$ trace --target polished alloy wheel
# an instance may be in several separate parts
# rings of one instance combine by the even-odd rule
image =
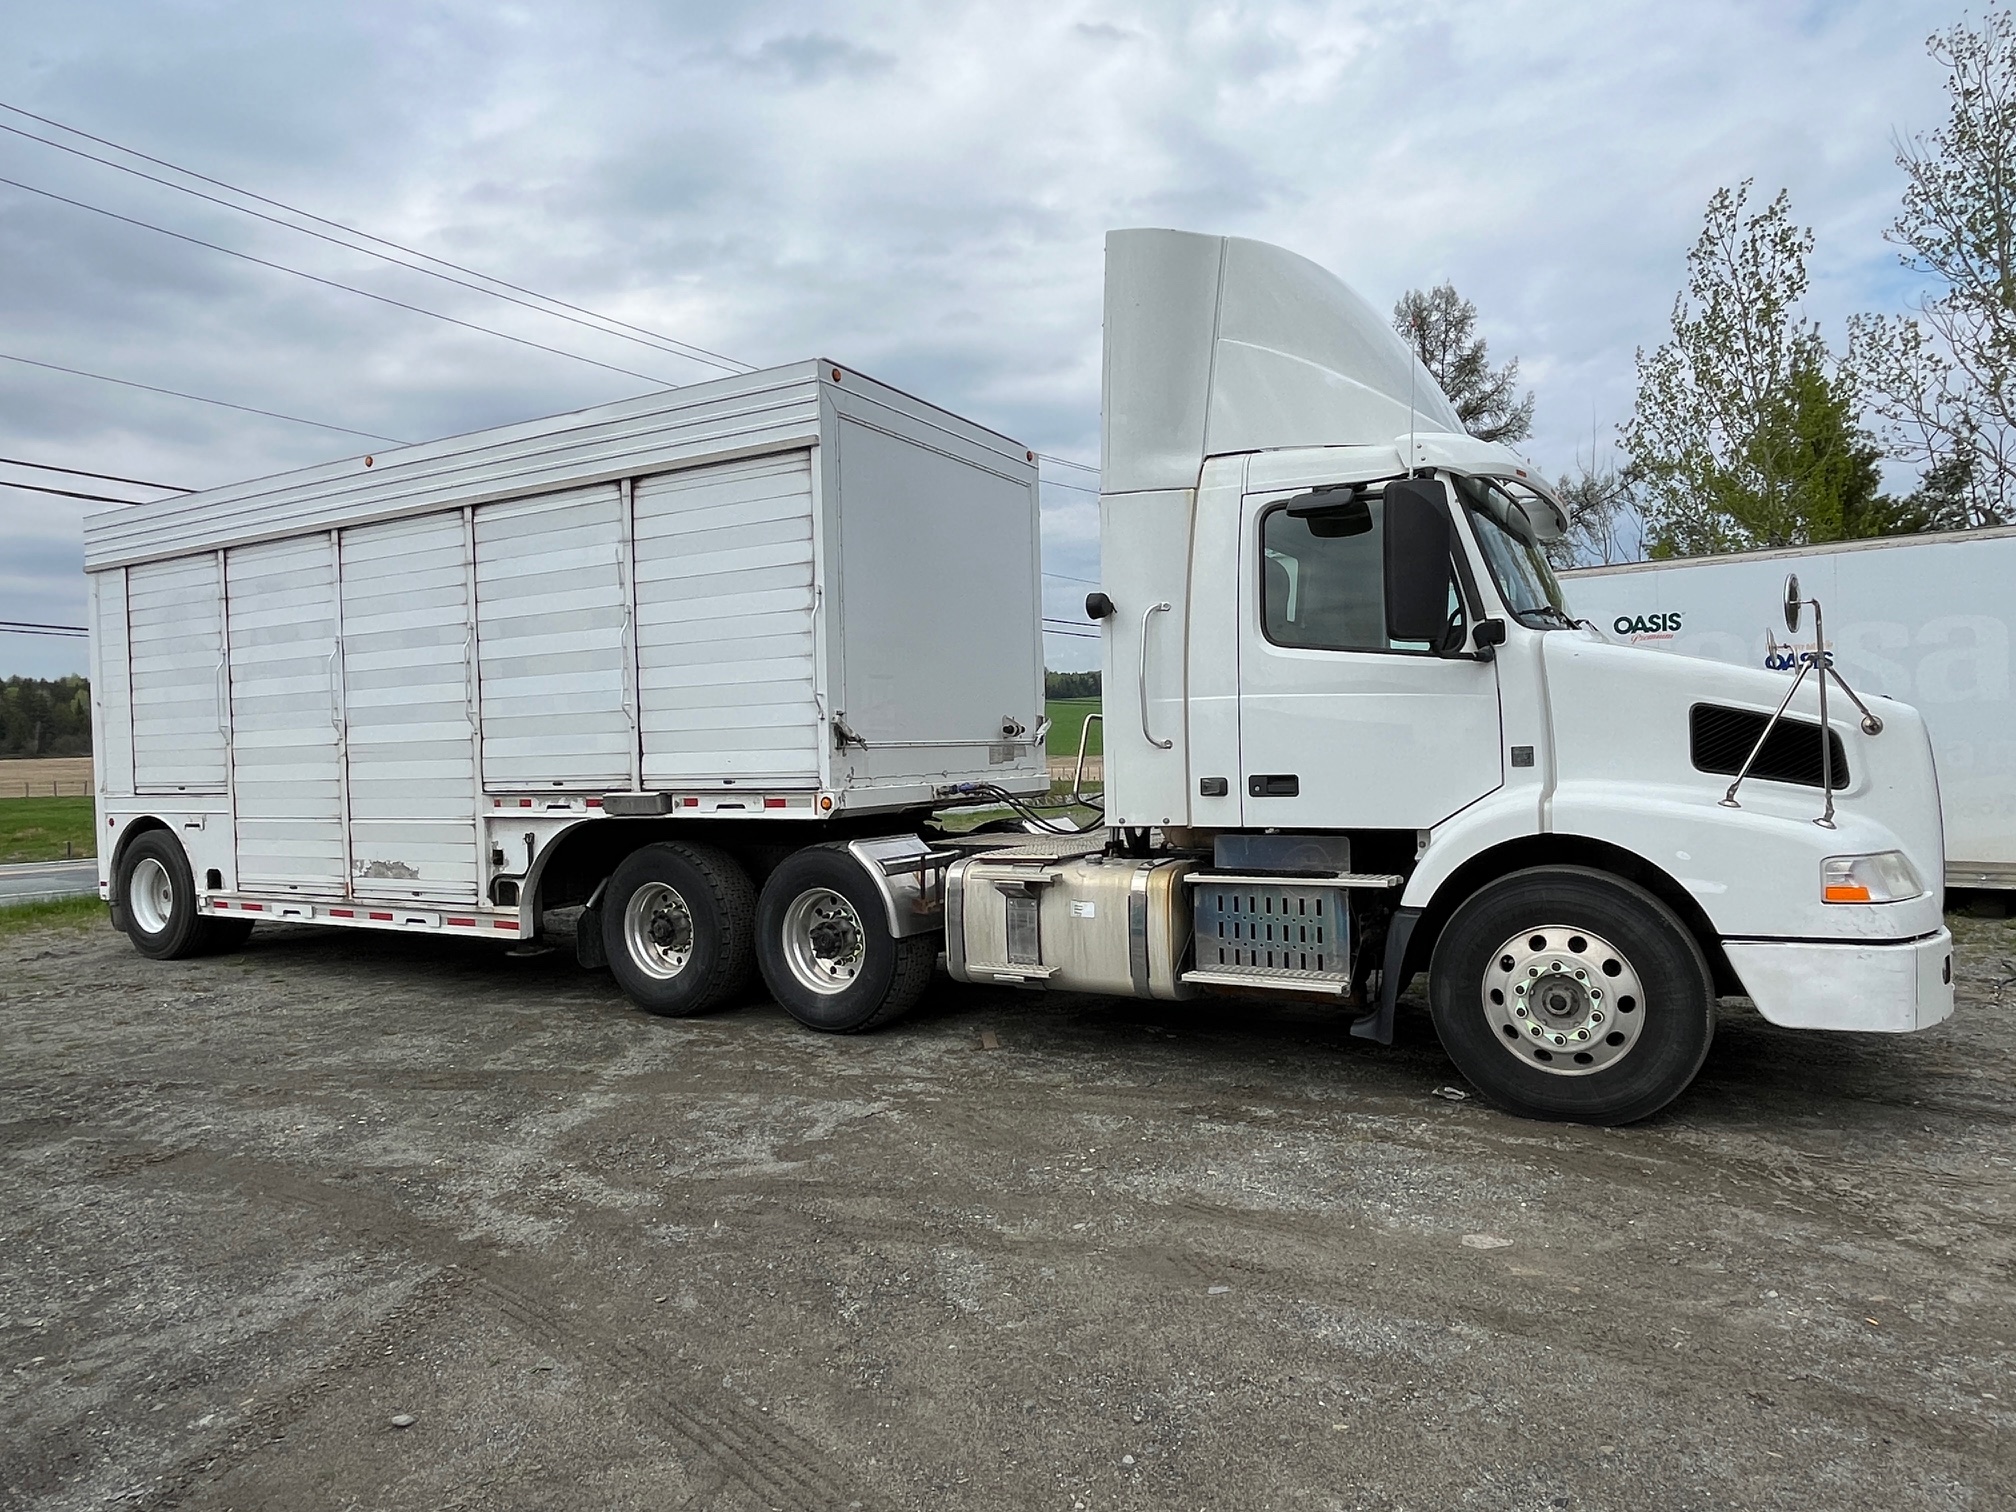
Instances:
[[[783,954],[794,978],[808,990],[827,996],[839,994],[852,985],[862,968],[866,951],[866,932],[852,903],[838,892],[821,886],[801,892],[787,908],[781,925]]]
[[[682,894],[663,882],[648,882],[634,889],[626,905],[624,916],[624,938],[630,958],[641,971],[656,979],[667,980],[681,974],[692,958],[695,935],[692,914]]]
[[[1583,928],[1548,924],[1522,932],[1505,941],[1487,965],[1482,986],[1482,1007],[1502,1048],[1524,1063],[1555,1076],[1583,1076],[1605,1069],[1627,1056],[1640,1038],[1645,1016],[1644,989],[1628,960],[1607,941]]]
[[[167,929],[174,913],[174,887],[169,872],[160,860],[146,855],[133,866],[128,881],[126,905],[141,929],[150,934],[160,934]]]

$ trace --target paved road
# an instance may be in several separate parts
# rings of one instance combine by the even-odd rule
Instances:
[[[10,904],[95,894],[97,889],[97,862],[88,858],[84,860],[0,866],[0,907]]]

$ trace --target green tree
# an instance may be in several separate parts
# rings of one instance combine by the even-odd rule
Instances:
[[[1883,534],[1914,528],[1912,511],[1881,494],[1880,450],[1859,424],[1858,383],[1834,359],[1815,325],[1800,315],[1813,236],[1791,220],[1788,195],[1782,191],[1760,212],[1745,214],[1751,182],[1716,192],[1707,206],[1702,233],[1687,258],[1687,284],[1672,308],[1672,338],[1650,355],[1638,352],[1638,394],[1633,415],[1621,430],[1633,492],[1653,556],[1695,555]]]
[[[1896,161],[1908,177],[1900,216],[1887,233],[1906,267],[1932,280],[1938,292],[1923,300],[1915,317],[1867,316],[1851,322],[1851,359],[1863,375],[1867,404],[1880,419],[1893,454],[1925,468],[1920,494],[1957,524],[1985,525],[2016,522],[2016,18],[2004,11],[1987,14],[1976,29],[1963,22],[1928,38],[1927,51],[1948,69],[1949,116],[1943,130],[1899,142]]]
[[[1408,341],[1455,408],[1468,434],[1481,439],[1511,443],[1525,439],[1531,432],[1534,401],[1530,391],[1521,396],[1517,390],[1519,360],[1515,357],[1496,370],[1489,365],[1486,341],[1475,335],[1477,312],[1473,303],[1461,297],[1449,282],[1429,290],[1410,290],[1394,305],[1393,328]]]

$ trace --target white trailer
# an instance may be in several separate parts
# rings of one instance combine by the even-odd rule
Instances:
[[[1580,569],[1562,574],[1572,609],[1620,642],[1789,674],[1813,652],[1810,637],[1795,644],[1776,615],[1780,586],[1788,572],[1826,605],[1827,655],[1855,687],[1911,703],[1921,711],[1937,758],[1949,888],[2016,889],[2016,708],[2010,688],[2011,594],[2016,582],[2016,530],[2005,527]]]
[[[829,363],[803,364],[89,520],[103,892],[141,951],[163,957],[230,945],[256,919],[522,939],[573,913],[577,952],[651,1012],[691,1013],[732,998],[754,974],[803,1023],[842,1032],[887,1022],[926,991],[940,952],[953,979],[1149,998],[1312,998],[1352,1012],[1354,1034],[1389,1042],[1402,986],[1425,970],[1436,1032],[1466,1078],[1516,1113],[1615,1123],[1648,1115],[1685,1090],[1709,1050],[1718,996],[1743,992],[1780,1025],[1905,1032],[1945,1019],[1953,1004],[1936,780],[1922,720],[1882,697],[1859,726],[1773,673],[1621,648],[1572,623],[1539,546],[1565,527],[1559,503],[1513,452],[1463,436],[1453,408],[1376,311],[1317,265],[1259,242],[1130,230],[1108,238],[1103,423],[1103,587],[1086,602],[1105,644],[1107,824],[1080,830],[1045,816],[1034,453]],[[1018,834],[957,835],[940,814],[980,798],[1021,806]]]

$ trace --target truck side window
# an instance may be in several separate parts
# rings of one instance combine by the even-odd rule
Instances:
[[[1364,529],[1361,515],[1354,533],[1345,533],[1339,521],[1292,517],[1282,507],[1268,511],[1261,520],[1262,622],[1267,639],[1279,645],[1309,649],[1386,651],[1400,648],[1386,637],[1383,592],[1383,500],[1370,500],[1370,529]]]

